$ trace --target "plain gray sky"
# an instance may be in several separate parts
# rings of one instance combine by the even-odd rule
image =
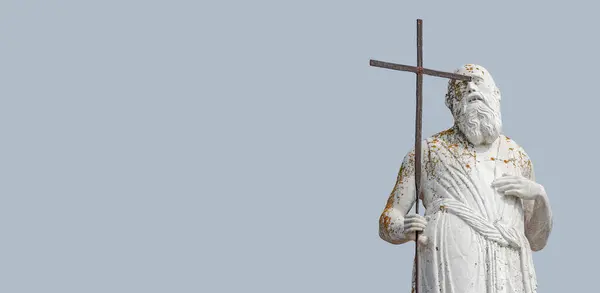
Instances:
[[[451,70],[465,63],[477,63],[489,69],[503,93],[504,132],[522,145],[533,159],[538,181],[546,187],[554,210],[555,227],[547,248],[534,254],[540,293],[589,291],[597,287],[598,239],[595,221],[600,200],[596,191],[597,155],[598,76],[600,43],[595,36],[600,20],[591,1],[252,1],[4,1],[0,5],[0,160],[0,292],[408,292],[414,245],[392,246],[378,238],[378,218],[392,189],[402,157],[412,147],[414,134],[414,75],[368,67],[369,58],[415,65],[415,19],[424,18],[424,65],[438,70]],[[427,77],[424,90],[424,137],[451,126],[451,117],[443,102],[446,80]]]

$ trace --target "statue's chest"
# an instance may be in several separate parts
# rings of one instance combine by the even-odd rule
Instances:
[[[505,174],[514,175],[520,175],[518,165],[514,155],[511,151],[512,149],[506,148],[501,145],[483,149],[476,149],[467,145],[453,144],[447,144],[440,147],[434,147],[430,149],[432,153],[430,157],[432,162],[426,168],[430,175],[434,175],[439,172],[449,172],[448,168],[451,164],[453,170],[457,171],[460,170],[468,175],[474,172],[492,180]],[[441,160],[445,160],[444,168],[440,168],[437,163]]]
[[[474,153],[473,160],[474,170],[480,174],[484,178],[491,183],[494,179],[503,176],[504,174],[513,175],[521,175],[514,154],[508,149],[497,147],[487,149],[485,150],[470,150]]]
[[[497,147],[496,149],[480,150],[475,150],[473,171],[478,173],[480,179],[484,181],[486,185],[491,185],[494,180],[503,174],[505,170],[502,165],[497,164],[502,161],[498,157]]]

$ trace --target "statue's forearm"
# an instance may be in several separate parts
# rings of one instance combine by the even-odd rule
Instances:
[[[533,207],[531,211],[531,215],[526,225],[526,235],[530,243],[531,249],[534,251],[538,251],[544,248],[551,232],[553,223],[552,214],[549,201],[546,193],[543,189],[541,193],[536,199],[533,204]]]
[[[384,211],[380,218],[379,225],[379,234],[382,239],[392,244],[402,244],[410,241],[403,232],[404,230],[404,217],[400,216],[394,215],[396,213],[388,211]]]

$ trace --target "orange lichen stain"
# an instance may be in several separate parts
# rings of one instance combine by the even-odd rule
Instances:
[[[434,137],[439,137],[445,135],[449,135],[454,133],[454,128],[450,128],[448,129],[440,132]]]
[[[394,190],[390,196],[389,197],[385,208],[380,218],[380,228],[385,228],[385,230],[388,230],[390,226],[391,222],[391,217],[389,216],[389,212],[393,209],[394,197],[395,192],[396,188],[394,188]]]
[[[508,163],[510,161],[505,159],[504,162],[504,163]]]
[[[470,165],[468,164],[466,164],[466,168],[470,168]]]
[[[382,215],[381,222],[380,222],[383,227],[387,230],[388,230],[391,224],[391,217],[390,217],[387,215]]]
[[[384,213],[385,213],[392,209],[393,207],[393,199],[394,195],[392,193],[388,199],[387,203],[386,204],[386,208],[385,206]]]
[[[490,157],[490,160],[495,161],[495,158],[494,157]]]

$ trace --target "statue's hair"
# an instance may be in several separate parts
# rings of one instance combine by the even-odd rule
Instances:
[[[453,100],[457,99],[457,97],[461,97],[462,93],[459,84],[462,81],[454,80],[449,80],[447,88],[447,92],[445,96],[445,102],[446,106],[450,109],[451,112],[453,112]]]

